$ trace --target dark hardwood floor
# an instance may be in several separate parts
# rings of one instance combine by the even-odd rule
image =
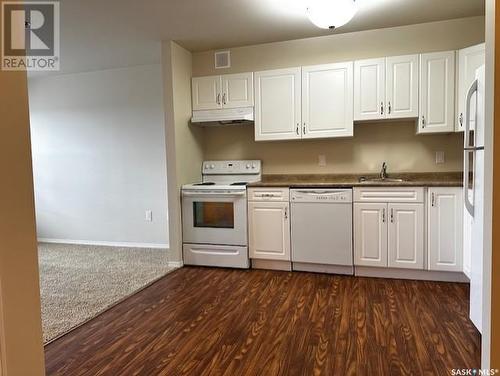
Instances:
[[[477,368],[480,364],[480,336],[468,318],[468,285],[461,284],[345,277],[306,273],[292,273],[254,270],[248,271],[186,267],[174,272],[86,324],[47,346],[45,351],[47,375],[146,375],[302,375],[450,375],[453,368]]]

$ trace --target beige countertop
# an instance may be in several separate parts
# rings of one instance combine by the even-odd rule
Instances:
[[[373,178],[378,178],[377,174],[370,173],[364,174],[303,174],[297,175],[275,174],[263,175],[261,181],[249,184],[248,187],[349,187],[372,186],[391,186],[395,187],[408,186],[413,187],[417,186],[430,187],[458,187],[463,186],[462,172],[433,172],[431,173],[407,173],[389,174],[389,178],[396,178],[403,179],[403,182],[385,181],[360,181],[360,177]]]

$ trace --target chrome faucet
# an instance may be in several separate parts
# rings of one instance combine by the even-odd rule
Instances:
[[[380,174],[380,179],[384,180],[384,179],[388,178],[387,171],[387,163],[385,162],[383,162]]]

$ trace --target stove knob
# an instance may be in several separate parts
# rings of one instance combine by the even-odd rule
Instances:
[[[249,169],[250,168],[250,164],[246,164],[246,169]]]
[[[254,162],[252,165],[253,170],[254,169],[256,168],[256,164]]]
[[[210,169],[214,169],[215,167],[214,163],[213,165],[212,163],[210,166]]]

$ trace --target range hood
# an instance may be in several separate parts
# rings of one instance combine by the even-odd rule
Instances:
[[[220,125],[243,124],[254,123],[254,107],[245,107],[243,108],[226,109],[208,110],[196,110],[192,112],[191,123],[200,125],[213,126]]]

